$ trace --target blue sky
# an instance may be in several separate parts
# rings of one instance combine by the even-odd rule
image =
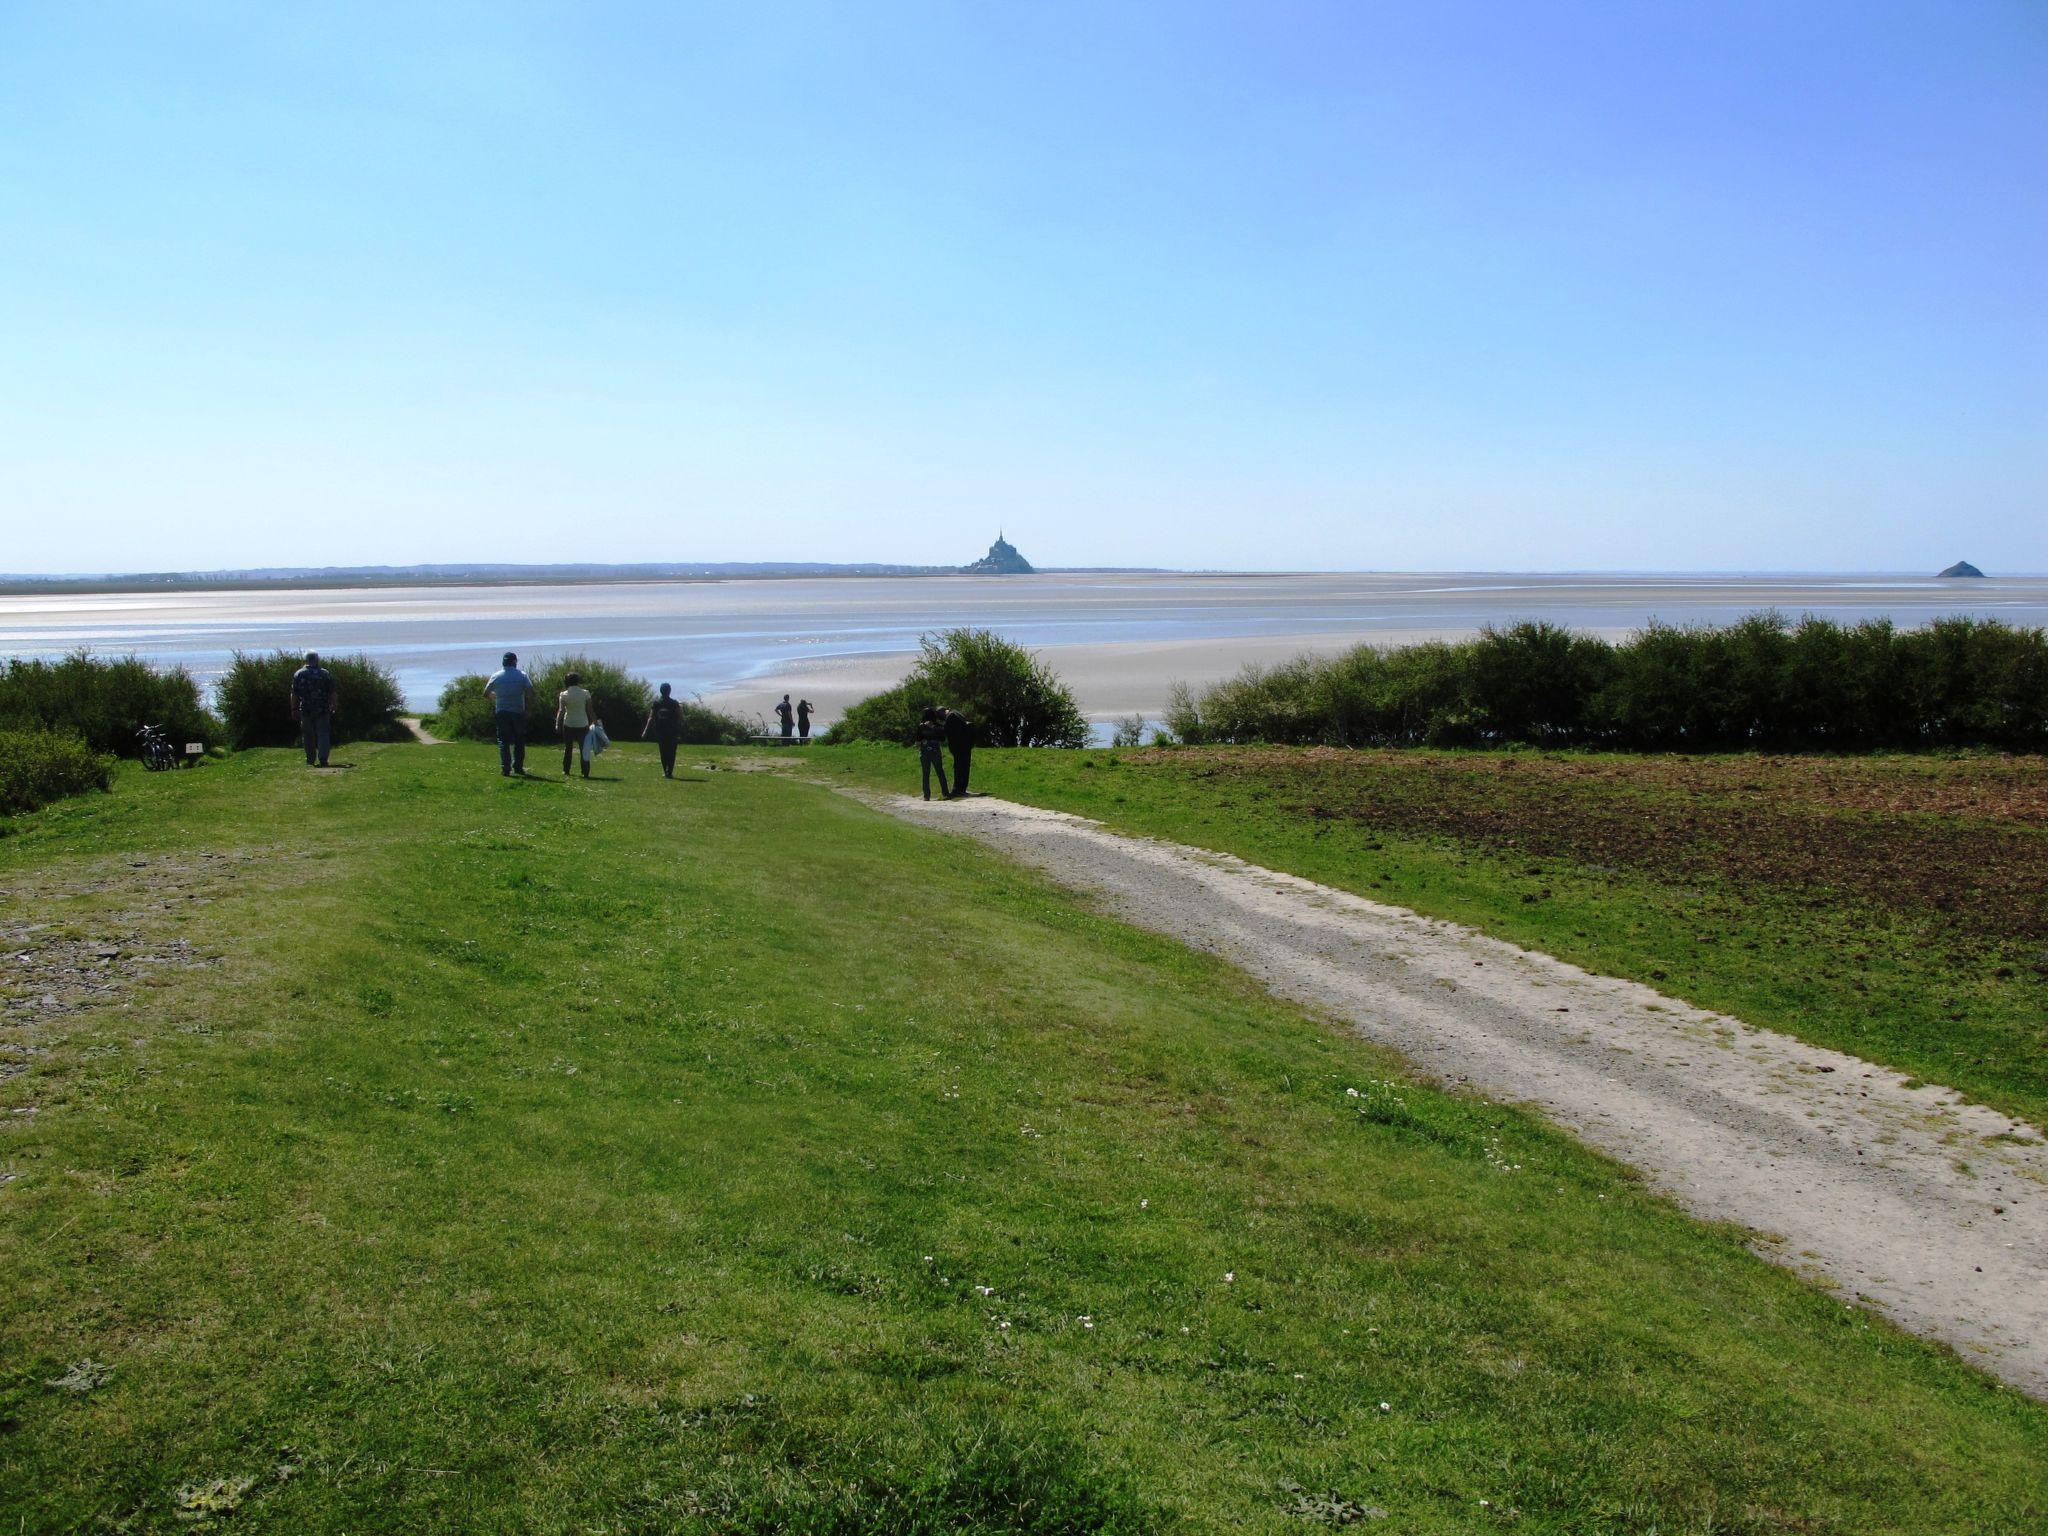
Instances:
[[[1001,525],[1040,563],[1274,568],[1924,570],[1964,555],[1995,571],[2048,571],[2048,14],[2036,0],[1713,3],[1138,3],[184,5],[0,6],[0,569],[53,571],[444,560],[969,559]]]

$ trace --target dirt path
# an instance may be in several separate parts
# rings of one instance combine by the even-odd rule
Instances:
[[[985,797],[951,803],[862,796],[904,819],[977,837],[1079,889],[1100,895],[1119,917],[1223,956],[1261,978],[1273,992],[1346,1018],[1365,1036],[1399,1050],[1424,1073],[1504,1101],[1529,1103],[1594,1147],[1638,1168],[1695,1215],[1753,1228],[1759,1254],[1838,1286],[2027,1392],[2048,1397],[2048,1149],[2039,1130],[1857,1058],[1797,1041],[1449,924],[1207,851],[1114,833],[1092,821]]]
[[[445,744],[445,740],[434,735],[425,729],[420,716],[401,715],[397,717],[399,721],[410,732],[417,742],[428,745]]]

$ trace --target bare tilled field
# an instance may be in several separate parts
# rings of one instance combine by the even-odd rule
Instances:
[[[1342,820],[1409,835],[1444,836],[1498,850],[1679,879],[1706,879],[1821,900],[1843,897],[1892,911],[1936,918],[1955,940],[2048,940],[2048,760],[2035,757],[1887,758],[1606,756],[1234,748],[1155,751],[1125,759],[1261,799],[1312,820]],[[2048,951],[2025,958],[2048,977]]]

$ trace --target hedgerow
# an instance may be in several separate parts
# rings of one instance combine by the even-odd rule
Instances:
[[[1189,744],[1266,742],[1275,744],[1491,746],[1517,743],[1636,750],[1854,750],[1984,747],[2033,752],[2048,749],[2048,631],[1965,617],[1943,618],[1921,629],[1901,630],[1881,619],[1848,625],[1810,616],[1796,623],[1769,611],[1720,627],[1650,626],[1620,644],[1538,621],[1487,629],[1474,639],[1384,649],[1365,646],[1333,656],[1303,656],[1273,667],[1254,667],[1200,691],[1177,686],[1165,721],[1175,737]]]

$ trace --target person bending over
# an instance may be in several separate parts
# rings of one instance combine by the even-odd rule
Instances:
[[[572,765],[579,757],[591,724],[591,694],[582,686],[580,673],[570,672],[564,680],[565,685],[558,696],[558,707],[555,723],[564,741],[563,774],[568,776]],[[581,762],[581,774],[586,779],[590,777],[589,761],[584,757]]]

